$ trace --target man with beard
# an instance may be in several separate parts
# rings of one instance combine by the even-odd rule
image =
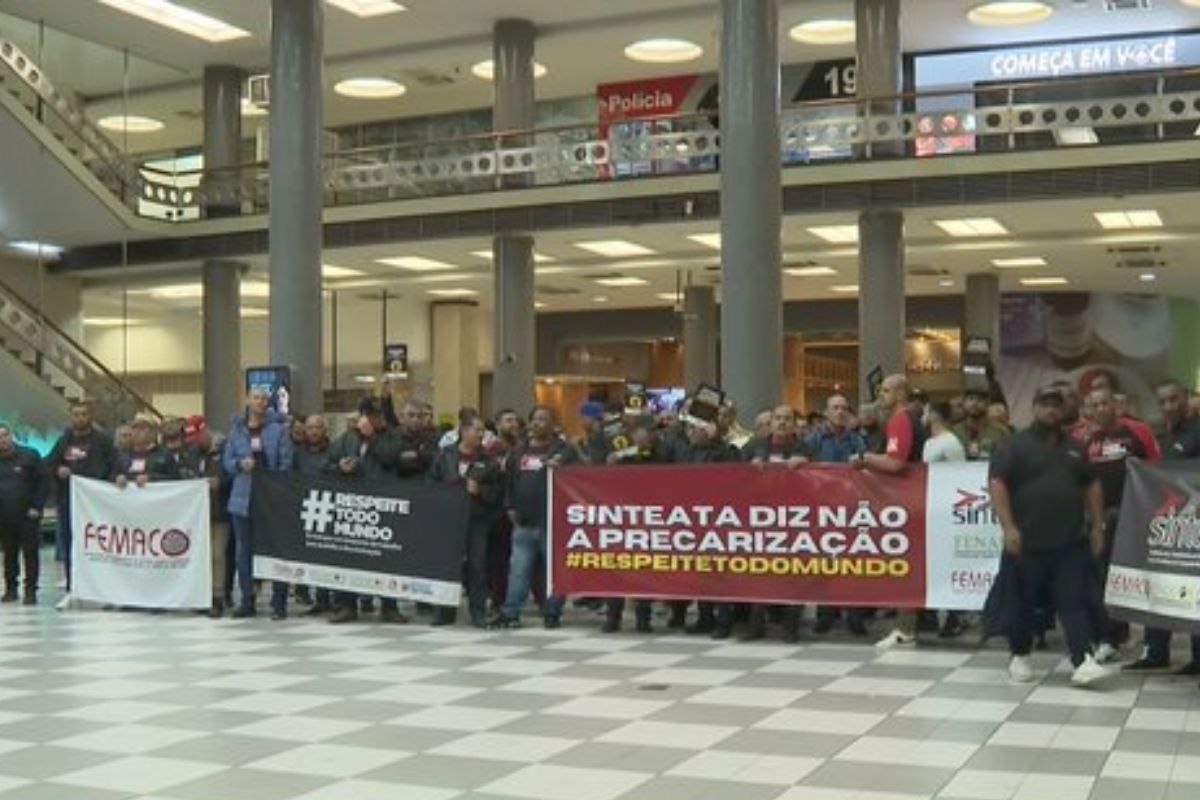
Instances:
[[[963,447],[968,461],[988,461],[991,457],[1008,438],[1009,432],[993,423],[988,414],[988,392],[978,389],[969,389],[965,394],[963,400],[964,419],[952,427],[953,433],[957,436]]]
[[[72,475],[106,481],[112,473],[116,461],[115,450],[112,439],[94,428],[92,407],[86,402],[75,402],[70,409],[71,425],[58,441],[45,461],[47,469],[57,481],[57,505],[64,542],[64,562],[67,584],[66,593],[57,606],[61,611],[70,608],[72,527],[69,482]]]
[[[328,424],[323,416],[314,414],[303,420],[304,437],[294,452],[293,470],[298,474],[311,476],[321,474],[324,470],[330,446]],[[303,612],[302,616],[318,616],[333,610],[331,589],[318,588],[315,593],[315,601],[310,608]],[[309,595],[307,586],[302,586],[297,593],[297,599],[303,602],[305,597]]]
[[[5,588],[2,602],[15,602],[18,598],[19,580],[23,561],[24,573],[24,605],[31,606],[36,604],[40,564],[38,528],[49,490],[37,451],[15,444],[10,426],[0,423],[0,544],[3,548]]]
[[[177,461],[158,444],[158,431],[151,419],[139,418],[132,423],[133,433],[133,444],[130,452],[118,455],[111,478],[119,488],[124,489],[131,481],[143,487],[152,480],[177,480],[179,476],[179,466]]]

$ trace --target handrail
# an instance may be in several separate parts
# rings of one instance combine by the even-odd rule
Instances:
[[[110,370],[84,347],[55,323],[49,319],[37,308],[26,300],[1,278],[0,281],[0,290],[8,300],[34,316],[38,322],[60,339],[69,345],[72,351],[91,367],[100,373],[123,392],[129,396],[141,407],[160,420],[164,418],[163,414],[154,407],[152,403]],[[44,346],[34,346],[40,356],[44,352]]]

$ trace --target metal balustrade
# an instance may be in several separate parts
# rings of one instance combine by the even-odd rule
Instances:
[[[1050,149],[1075,144],[1103,145],[1106,134],[1125,142],[1194,139],[1200,120],[1200,70],[1097,79],[1089,78],[921,93],[893,98],[855,99],[810,103],[783,109],[780,122],[781,165],[786,169],[827,162],[855,163],[877,159],[916,158]],[[682,116],[619,121],[604,129],[595,124],[479,135],[450,140],[404,143],[334,152],[324,156],[325,205],[343,206],[413,198],[490,192],[532,186],[556,186],[670,175],[714,173],[719,169],[720,139],[715,112]],[[201,217],[199,210],[214,206],[244,214],[265,213],[269,197],[269,166],[260,162],[230,169],[163,172],[124,155],[14,44],[0,40],[0,61],[39,102],[39,119],[70,130],[59,138],[80,145],[71,149],[135,212],[146,202],[165,209],[169,221]],[[1031,102],[1029,98],[1054,93],[1046,102]],[[977,97],[1003,100],[973,105]],[[1132,84],[1138,91],[1119,91]]]

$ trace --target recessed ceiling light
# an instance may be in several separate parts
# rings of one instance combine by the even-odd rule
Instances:
[[[402,256],[375,260],[385,265],[416,272],[424,272],[441,270],[458,269],[455,265],[436,260],[418,256]]]
[[[854,43],[856,39],[856,25],[853,19],[818,19],[799,24],[791,28],[788,36],[794,41],[802,43],[818,45],[833,45]]]
[[[650,38],[633,43],[625,47],[624,52],[627,58],[643,63],[666,64],[680,63],[695,60],[703,55],[703,48],[699,45],[686,40],[674,38]]]
[[[1093,128],[1085,126],[1059,128],[1054,133],[1057,143],[1062,146],[1079,146],[1094,145],[1099,143],[1098,135]]]
[[[607,296],[600,295],[592,296],[592,301],[595,303],[607,303],[609,299]]]
[[[721,249],[721,233],[709,233],[707,234],[688,235],[687,239],[693,242],[718,251]]]
[[[365,279],[340,283],[331,289],[342,290],[375,287],[385,285],[388,281],[381,279]]]
[[[674,292],[665,292],[661,293],[657,293],[656,298],[660,300],[664,300],[672,302],[678,302],[680,298],[678,293]]]
[[[267,116],[269,112],[267,108],[253,103],[247,98],[243,97],[240,104],[242,116],[251,117],[260,117]]]
[[[375,77],[361,77],[342,80],[335,85],[335,92],[340,95],[357,99],[391,99],[403,96],[407,91],[407,87],[403,84],[389,78]]]
[[[490,262],[494,260],[494,252],[491,250],[478,250],[476,251],[471,251],[471,255]],[[549,263],[554,261],[554,258],[535,251],[533,257],[535,263]]]
[[[166,0],[98,0],[103,4],[148,21],[212,43],[220,43],[251,36],[249,32],[207,15]]]
[[[1132,210],[1128,211],[1094,212],[1094,217],[1103,229],[1114,230],[1163,227],[1163,221],[1158,212],[1153,210]]]
[[[832,276],[837,274],[837,270],[827,266],[808,266],[804,267],[791,267],[784,270],[787,275],[795,277],[825,277]]]
[[[547,267],[535,268],[534,273],[537,275],[552,275],[565,273],[569,270],[565,267],[558,266],[560,267]]]
[[[947,278],[943,278],[938,281],[938,286],[942,288],[952,288],[955,284],[953,279]]]
[[[241,306],[239,313],[242,318],[264,318],[269,317],[269,310],[261,308]]]
[[[139,291],[135,293],[147,293],[152,297],[157,299],[184,300],[199,299],[203,297],[203,284],[198,283],[176,284],[153,287],[143,292]],[[240,296],[246,298],[268,298],[270,294],[269,282],[261,281],[243,281],[240,285]]]
[[[137,325],[142,324],[142,320],[122,317],[115,317],[97,316],[95,317],[84,317],[83,322],[84,326],[97,327],[122,327],[128,325]]]
[[[1140,274],[1139,275],[1139,281],[1146,283],[1150,283],[1156,281],[1157,277],[1155,273],[1149,272],[1145,272]]]
[[[620,288],[649,285],[649,281],[642,278],[625,276],[620,276],[595,279],[595,283],[608,287]]]
[[[540,301],[535,301],[534,306],[535,309],[544,309],[548,307],[547,303]]]
[[[333,265],[326,264],[322,266],[322,276],[325,278],[334,279],[363,276],[363,271]]]
[[[992,26],[1023,25],[1041,22],[1053,15],[1054,9],[1050,4],[1041,0],[996,0],[977,5],[968,11],[967,18],[975,24]]]
[[[489,81],[494,80],[495,65],[492,59],[478,62],[471,67],[472,74],[478,78]],[[548,74],[548,70],[546,66],[536,61],[533,63],[533,75],[535,79],[539,79]]]
[[[970,238],[1005,235],[1010,232],[997,220],[993,218],[963,218],[965,219],[938,220],[933,223],[952,237],[961,238]]]
[[[363,18],[368,18],[406,11],[406,7],[392,0],[325,0],[328,4]]]
[[[23,254],[50,260],[57,260],[65,250],[60,246],[34,240],[19,240],[10,242],[6,246],[11,249]]]
[[[837,244],[849,244],[858,242],[859,234],[859,229],[857,225],[839,225],[837,226],[821,226],[808,228],[809,233],[827,242]]]
[[[992,259],[993,266],[999,269],[1015,269],[1043,267],[1047,265],[1046,259],[1042,257],[1029,256],[1023,257],[1000,258]]]
[[[587,241],[574,243],[575,247],[606,257],[617,258],[653,255],[655,251],[636,243],[624,240],[615,239],[609,240]]]
[[[1034,277],[1032,278],[1024,278],[1020,279],[1021,285],[1031,287],[1042,287],[1067,285],[1069,282],[1065,277]]]
[[[433,274],[423,275],[413,279],[413,282],[425,284],[434,283],[440,283],[471,280],[474,276],[463,273],[452,273],[438,272]],[[482,275],[477,275],[477,277],[489,277]]]
[[[457,288],[433,289],[428,290],[427,294],[434,296],[445,297],[459,297],[474,296],[478,294],[477,291],[469,288],[455,287]]]
[[[138,116],[113,115],[104,117],[98,120],[98,125],[105,130],[121,133],[140,134],[157,132],[165,129],[165,124],[161,121],[150,117]]]
[[[834,285],[830,286],[830,291],[837,293],[842,293],[847,294],[859,292],[859,284],[843,284],[841,285]]]

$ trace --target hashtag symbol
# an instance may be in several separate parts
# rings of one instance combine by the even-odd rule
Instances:
[[[300,518],[305,531],[315,533],[326,533],[329,524],[333,521],[335,505],[332,500],[332,491],[326,491],[310,490],[307,497],[303,500]]]
[[[567,554],[566,564],[567,568],[572,569],[577,568],[580,566],[582,559],[582,554],[575,552]]]

